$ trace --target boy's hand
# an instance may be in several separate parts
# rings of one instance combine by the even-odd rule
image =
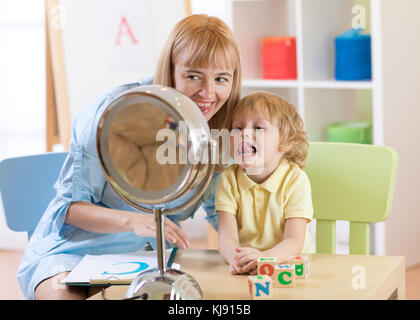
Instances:
[[[241,266],[240,271],[240,273],[243,273],[256,274],[257,270],[257,262],[258,258],[262,256],[262,252],[257,249],[252,248],[248,247],[243,247],[245,248],[236,248],[237,253],[234,258],[235,261],[237,266]]]
[[[228,268],[229,272],[233,275],[236,275],[241,274],[240,269],[240,267],[239,267],[234,264],[229,264]]]
[[[252,269],[249,271],[243,271],[243,269],[235,264],[229,264],[228,268],[229,272],[233,275],[247,274],[252,275],[256,275],[257,273],[257,268]]]

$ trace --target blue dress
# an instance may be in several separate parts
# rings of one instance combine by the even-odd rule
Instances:
[[[34,290],[40,282],[59,273],[72,270],[86,254],[95,255],[132,252],[143,249],[147,243],[156,249],[156,239],[151,237],[141,237],[130,232],[107,234],[90,232],[64,223],[67,210],[72,202],[85,201],[104,207],[135,212],[141,212],[121,200],[107,182],[99,162],[96,149],[96,132],[99,121],[106,108],[113,99],[123,92],[137,86],[152,83],[152,77],[141,81],[119,86],[108,91],[98,99],[83,109],[73,122],[70,149],[54,187],[56,191],[56,196],[50,203],[43,215],[32,236],[25,251],[17,276],[22,290],[26,299],[34,299]],[[214,209],[214,198],[216,185],[221,176],[215,173],[208,188],[197,203],[177,214],[168,216],[173,222],[181,221],[194,216],[194,214],[202,205],[207,214],[206,220],[216,229],[217,225],[217,215]],[[173,202],[167,208],[174,207],[179,203]]]

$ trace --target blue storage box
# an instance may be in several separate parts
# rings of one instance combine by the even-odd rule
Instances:
[[[335,38],[335,78],[338,80],[371,80],[371,38],[369,34],[362,34],[360,29],[355,30],[353,29],[342,34]]]

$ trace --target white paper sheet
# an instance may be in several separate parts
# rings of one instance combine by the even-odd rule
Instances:
[[[81,285],[98,284],[128,284],[141,272],[153,268],[157,268],[157,251],[139,251],[139,252],[123,254],[95,255],[86,255],[81,261],[62,282],[64,284],[77,284]],[[166,263],[171,253],[172,249],[168,249],[166,255]]]

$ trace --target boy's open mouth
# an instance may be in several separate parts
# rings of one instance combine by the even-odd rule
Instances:
[[[252,156],[256,155],[257,151],[257,148],[253,145],[249,143],[245,142],[243,142],[238,145],[238,154],[241,156],[247,157],[248,156]]]

